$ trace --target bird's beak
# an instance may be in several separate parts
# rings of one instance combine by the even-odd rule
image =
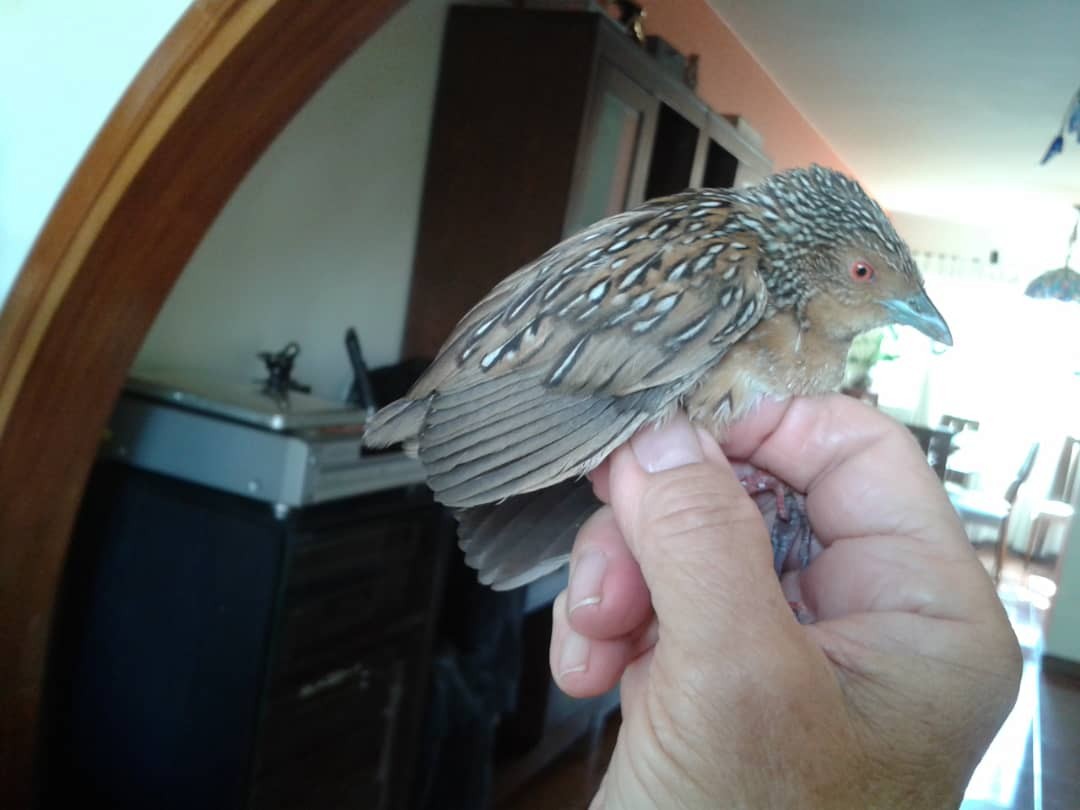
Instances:
[[[923,290],[917,294],[906,299],[893,299],[885,303],[885,308],[895,323],[912,326],[932,339],[948,346],[954,344],[951,333],[943,318]]]

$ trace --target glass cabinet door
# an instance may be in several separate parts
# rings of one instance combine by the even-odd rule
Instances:
[[[564,234],[569,235],[600,219],[643,202],[651,146],[656,126],[658,102],[653,96],[607,62],[601,61],[597,71],[591,105],[586,115],[581,148],[576,165]]]

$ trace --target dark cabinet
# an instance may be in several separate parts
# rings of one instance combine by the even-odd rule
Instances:
[[[75,533],[50,664],[43,807],[98,806],[120,810],[330,808],[405,810],[414,785],[435,623],[440,605],[442,575],[454,529],[426,489],[413,488],[355,497],[277,515],[269,505],[121,465],[102,462],[94,471]]]
[[[584,151],[577,161],[569,195],[568,213],[563,231],[570,234],[601,218],[617,213],[642,201],[645,197],[647,175],[657,114],[656,101],[647,91],[605,60],[598,65],[594,85],[594,98],[587,111],[582,134]]]
[[[409,356],[431,357],[462,315],[501,279],[589,223],[656,197],[703,185],[718,187],[743,185],[767,174],[770,165],[755,143],[725,117],[713,111],[606,16],[589,13],[455,6],[448,15],[439,85],[428,156],[422,212],[408,311],[405,348]]]
[[[759,141],[755,135],[744,132],[744,128],[737,118],[710,113],[708,121],[705,157],[701,187],[742,187],[755,184],[763,180],[772,170],[771,162],[762,153]]]

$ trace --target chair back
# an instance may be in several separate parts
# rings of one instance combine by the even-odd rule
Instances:
[[[1072,504],[1077,496],[1077,477],[1080,466],[1080,439],[1068,435],[1064,443],[1049,495],[1050,499]]]
[[[1006,490],[1005,497],[1010,506],[1014,504],[1020,488],[1030,476],[1041,445],[1037,442],[1032,445],[1018,471],[1015,479]]]

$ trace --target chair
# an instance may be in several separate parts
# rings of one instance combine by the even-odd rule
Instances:
[[[1039,443],[1034,443],[1029,451],[1014,480],[1006,490],[1005,499],[1009,505],[1009,509],[999,528],[996,542],[995,555],[995,562],[993,576],[995,585],[1000,584],[1008,538],[1009,524],[1009,519],[1021,486],[1027,481],[1034,466],[1040,447]]]
[[[944,481],[966,487],[970,487],[972,471],[968,469],[956,469],[954,466],[956,459],[963,457],[965,446],[972,435],[978,432],[980,427],[980,421],[956,416],[949,414],[942,414],[938,428],[952,432],[953,438],[951,445],[952,453],[949,458],[949,462],[945,471]]]
[[[1015,478],[1006,490],[1004,497],[998,497],[982,492],[971,490],[949,488],[948,493],[954,507],[966,525],[974,523],[996,527],[995,551],[993,576],[995,583],[999,583],[1003,567],[1009,527],[1009,520],[1020,489],[1030,476],[1039,451],[1040,443],[1033,443],[1018,470]]]
[[[1048,497],[1037,504],[1032,515],[1032,525],[1029,533],[1025,557],[1025,568],[1029,565],[1033,557],[1041,555],[1044,543],[1050,529],[1057,527],[1064,528],[1075,514],[1073,505],[1077,496],[1077,475],[1080,464],[1080,440],[1073,437],[1066,437],[1062,451]]]
[[[908,429],[914,434],[930,465],[937,475],[939,479],[944,481],[949,457],[952,447],[954,431],[940,428],[930,428],[917,425],[907,424]]]
[[[955,434],[968,429],[974,431],[978,431],[981,423],[977,420],[972,420],[948,414],[942,414],[940,421],[940,427],[945,429],[952,430]]]

